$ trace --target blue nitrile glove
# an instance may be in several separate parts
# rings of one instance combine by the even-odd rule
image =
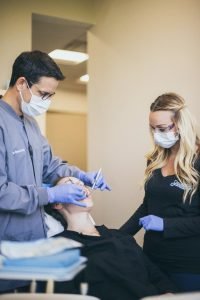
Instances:
[[[97,175],[98,171],[91,172],[87,172],[81,171],[80,172],[78,176],[81,181],[86,185],[92,187],[95,179]],[[94,189],[96,189],[98,188],[103,191],[105,189],[110,191],[111,189],[107,184],[102,174],[103,173],[101,173],[97,182],[95,185]]]
[[[48,187],[46,188],[48,195],[49,203],[68,203],[84,207],[86,207],[86,205],[80,201],[86,198],[86,195],[82,188],[82,187],[79,186],[75,184],[61,184],[63,185],[59,185],[52,187]]]
[[[52,187],[52,184],[46,183],[42,183],[42,187],[47,188],[48,187]]]
[[[159,216],[152,215],[148,215],[139,219],[139,225],[141,225],[146,231],[150,230],[157,231],[163,231],[164,229],[164,223],[163,218],[157,217]]]

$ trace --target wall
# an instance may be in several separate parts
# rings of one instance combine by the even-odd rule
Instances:
[[[143,197],[143,190],[141,186],[145,165],[145,153],[149,151],[151,146],[148,129],[148,113],[150,104],[159,94],[171,91],[179,93],[186,98],[189,107],[198,117],[200,110],[199,100],[200,96],[199,84],[200,72],[200,1],[192,0],[127,0],[123,1],[117,0],[103,0],[96,3],[96,24],[88,35],[90,58],[88,68],[90,76],[90,80],[88,88],[89,109],[88,132],[88,159],[89,169],[97,169],[101,166],[108,181],[112,188],[112,192],[95,193],[96,203],[94,217],[99,223],[105,223],[110,226],[120,226],[135,210],[142,201]]]
[[[56,0],[58,1],[50,0],[41,1],[39,0],[17,0],[19,1],[11,0],[1,0],[0,18],[3,25],[0,28],[1,43],[0,50],[0,63],[1,67],[0,78],[0,89],[6,89],[11,76],[11,68],[15,58],[23,51],[29,51],[32,47],[31,43],[32,41],[32,30],[31,26],[32,22],[32,13],[36,13],[46,15],[58,17],[71,20],[89,23],[94,23],[94,0]],[[86,112],[86,105],[85,96],[78,93],[75,97],[75,93],[65,93],[61,89],[57,94],[57,111],[58,110],[65,109],[65,106],[69,105],[69,110],[77,112],[83,111]],[[46,133],[46,116],[44,115],[36,118],[44,136]],[[54,109],[56,108],[56,104],[53,104]]]
[[[70,164],[75,165],[84,170],[86,170],[86,144],[87,140],[86,135],[86,130],[87,120],[85,114],[72,113],[60,112],[48,112],[46,120],[47,120],[47,137],[53,149],[54,154],[69,162]]]
[[[87,105],[86,94],[83,92],[76,92],[61,90],[58,89],[55,96],[53,97],[51,105],[46,117],[46,134],[55,154],[59,156],[64,160],[67,160],[71,164],[77,165],[80,169],[86,170],[87,166],[86,156],[87,146],[87,138],[86,134],[87,132],[86,128],[87,124]]]
[[[87,112],[87,96],[85,92],[81,92],[66,90],[62,90],[58,88],[55,95],[52,99],[52,102],[49,109],[51,111],[63,112],[64,111],[68,113],[77,113],[86,114]]]
[[[0,88],[5,89],[7,82],[10,78],[11,68],[13,61],[22,51],[31,50],[31,23],[32,13],[35,13],[67,19],[94,24],[94,0],[56,0],[58,1],[50,0],[41,1],[39,0],[17,0],[19,1],[11,0],[1,0],[0,18],[3,25],[0,28],[1,43],[0,52],[0,63],[2,72],[0,74]]]

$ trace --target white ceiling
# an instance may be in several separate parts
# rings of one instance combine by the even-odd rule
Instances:
[[[87,53],[87,31],[91,26],[91,24],[82,23],[43,15],[33,14],[32,17],[32,50],[40,50],[48,53],[56,49],[62,49],[78,51],[82,52]],[[78,91],[86,91],[86,85],[78,82],[79,77],[87,73],[87,61],[76,65],[64,65],[58,64],[66,78],[64,81],[60,82],[59,87],[63,89],[73,90]]]

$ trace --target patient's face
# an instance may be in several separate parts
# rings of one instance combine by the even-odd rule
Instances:
[[[63,204],[63,207],[67,209],[70,213],[77,212],[87,211],[87,212],[91,211],[91,209],[93,206],[93,202],[91,194],[89,188],[85,187],[83,182],[78,179],[74,177],[65,177],[61,179],[60,179],[57,184],[74,184],[78,185],[82,187],[86,194],[86,198],[82,200],[80,200],[81,202],[86,204],[86,207],[82,207],[72,204]]]

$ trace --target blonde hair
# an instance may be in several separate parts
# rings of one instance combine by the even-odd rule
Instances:
[[[186,198],[190,195],[190,202],[192,197],[197,190],[200,178],[200,176],[194,166],[195,162],[199,155],[200,142],[197,133],[194,119],[185,104],[184,99],[180,96],[174,93],[167,93],[160,96],[151,104],[150,109],[151,112],[160,111],[168,111],[173,112],[172,120],[177,128],[179,135],[179,148],[174,162],[174,166],[175,174],[180,182],[184,187],[183,201],[185,202]],[[147,154],[147,159],[148,163],[147,167],[145,171],[145,182],[146,184],[152,175],[154,170],[161,168],[165,165],[170,155],[171,151],[170,149],[166,149],[159,146],[155,144],[153,151]]]

